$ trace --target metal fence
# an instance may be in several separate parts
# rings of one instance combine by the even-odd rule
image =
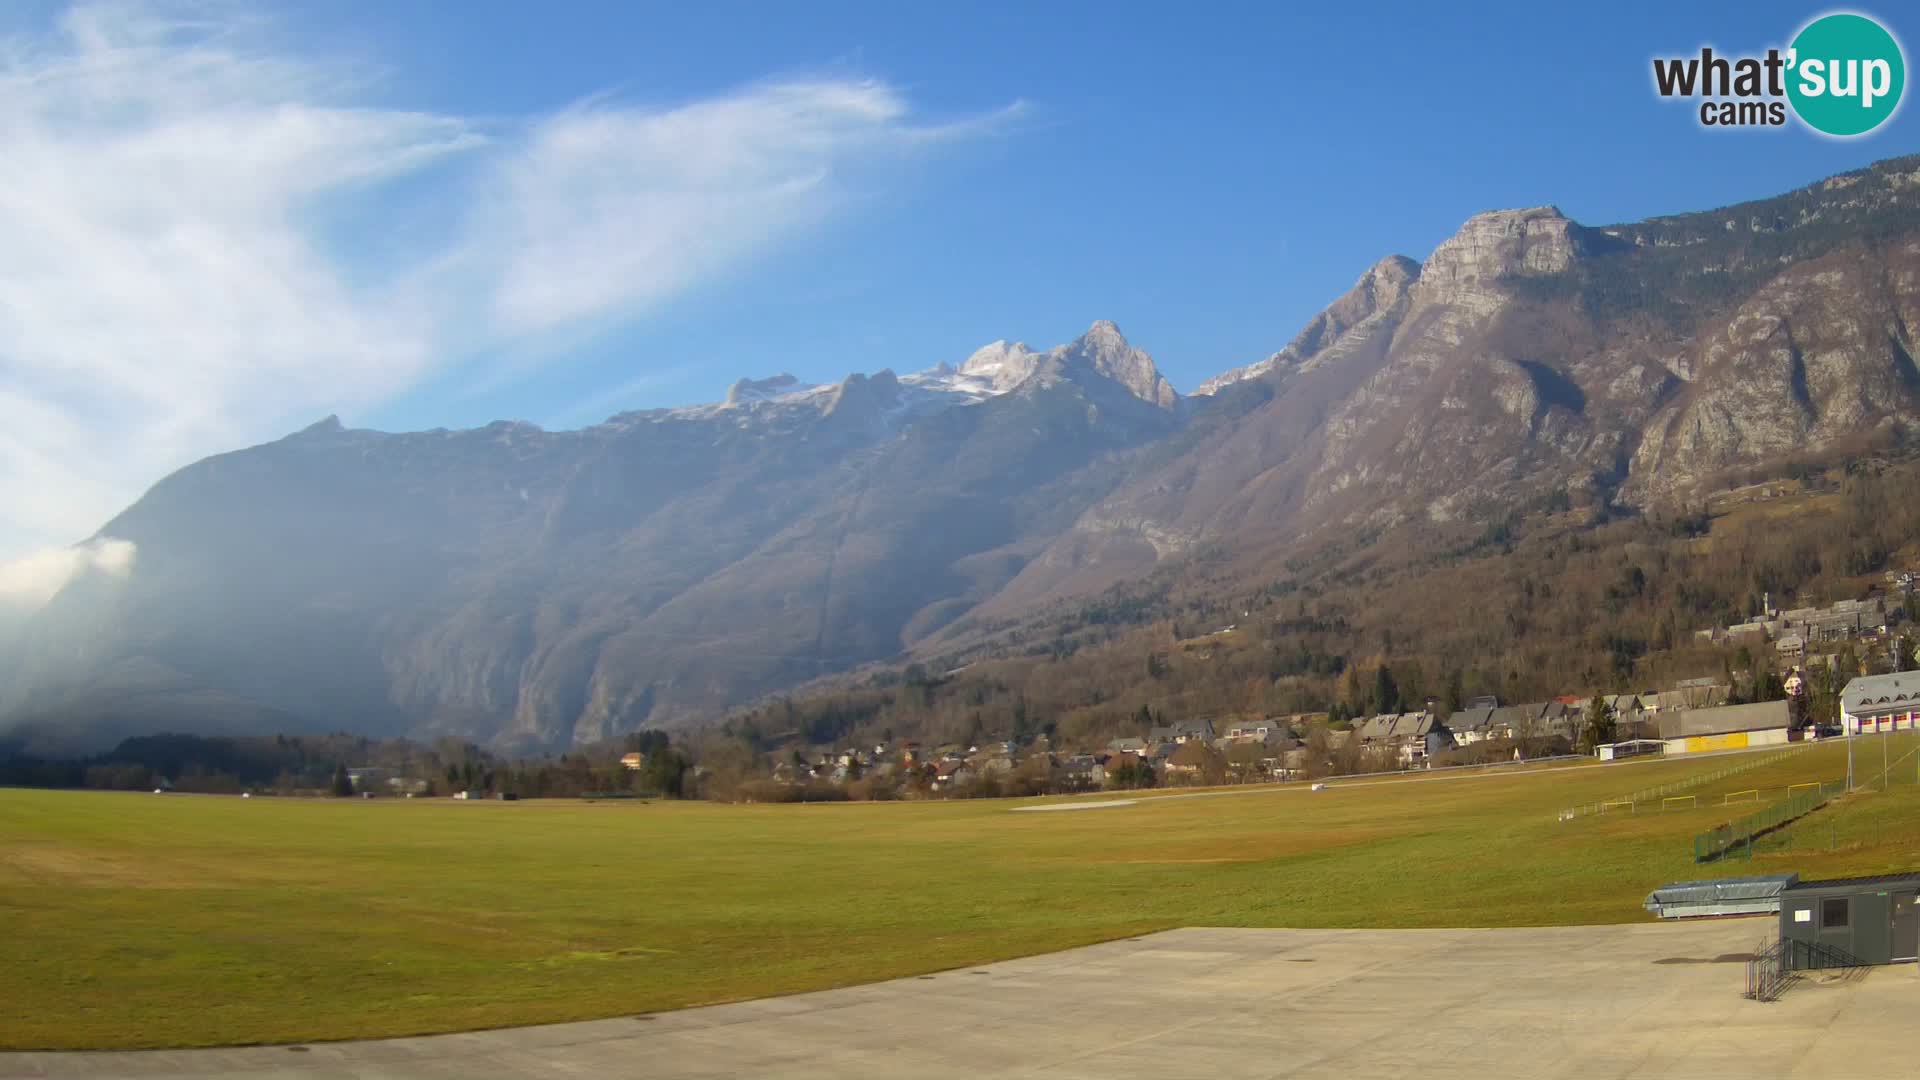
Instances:
[[[1763,1002],[1776,1001],[1795,981],[1796,973],[1804,971],[1839,971],[1843,977],[1856,977],[1865,971],[1865,963],[1847,951],[1827,944],[1787,939],[1778,941],[1754,956],[1747,962],[1745,998]]]
[[[1784,942],[1776,942],[1749,960],[1746,966],[1746,987],[1744,995],[1748,999],[1765,1002],[1777,1000],[1793,977],[1784,957]]]
[[[1736,848],[1745,846],[1750,858],[1753,838],[1808,814],[1845,790],[1845,781],[1836,780],[1825,782],[1757,812],[1699,834],[1693,840],[1695,862],[1708,862]]]
[[[1911,783],[1920,778],[1920,772],[1907,766],[1907,762],[1920,754],[1920,746],[1911,745],[1912,731],[1867,733],[1851,737],[1849,743],[1849,774],[1854,776],[1854,758],[1859,757],[1859,778],[1854,785],[1856,790],[1878,787],[1883,791],[1893,784]],[[1880,749],[1880,770],[1873,772],[1874,757],[1869,748],[1877,744]],[[1890,742],[1896,743],[1899,748],[1906,748],[1896,757],[1891,756]]]
[[[1568,808],[1560,813],[1561,821],[1603,812],[1608,806],[1631,805],[1663,798],[1777,762],[1805,747],[1797,746],[1769,754],[1746,754],[1739,761],[1720,769],[1647,788],[1616,797]]]
[[[1790,971],[1806,971],[1810,970],[1829,971],[1836,970],[1848,973],[1859,972],[1869,965],[1851,952],[1829,943],[1788,939],[1781,943],[1783,964]]]
[[[1372,779],[1477,771],[1523,770],[1530,766],[1571,762],[1590,762],[1594,760],[1590,754],[1563,754],[1538,757],[1443,766],[1411,766],[1386,770],[1318,777],[1315,782],[1332,784],[1349,781],[1366,781]]]

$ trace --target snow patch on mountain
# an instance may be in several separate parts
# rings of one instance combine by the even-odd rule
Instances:
[[[735,381],[723,401],[622,414],[608,421],[618,426],[649,422],[730,420],[743,426],[768,415],[803,409],[827,415],[844,409],[851,393],[889,427],[948,408],[977,404],[1012,391],[1037,379],[1046,381],[1070,370],[1087,371],[1118,384],[1132,395],[1162,408],[1171,408],[1178,396],[1147,353],[1130,345],[1113,322],[1101,320],[1073,342],[1039,353],[1022,342],[995,341],[975,351],[957,367],[947,362],[897,378],[886,368],[872,376],[854,375],[839,383],[806,384],[791,374]]]
[[[998,340],[977,350],[960,367],[958,375],[990,387],[997,393],[1013,389],[1033,374],[1044,357],[1023,343]]]

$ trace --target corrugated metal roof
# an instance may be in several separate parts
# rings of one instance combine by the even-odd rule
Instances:
[[[1665,918],[1711,915],[1771,912],[1778,910],[1780,894],[1799,880],[1796,873],[1678,882],[1662,886],[1648,895],[1644,904],[1648,911]]]
[[[1865,876],[1798,882],[1788,887],[1795,889],[1818,889],[1834,887],[1864,887],[1880,885],[1907,885],[1920,886],[1920,872],[1909,872],[1898,874],[1870,875]]]
[[[1748,704],[1673,711],[1664,710],[1658,714],[1661,738],[1724,734],[1732,732],[1788,728],[1789,724],[1788,702],[1781,700]]]

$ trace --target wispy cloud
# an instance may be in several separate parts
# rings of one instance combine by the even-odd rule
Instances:
[[[363,410],[473,357],[506,353],[559,363],[566,343],[636,316],[761,254],[843,209],[855,178],[938,144],[990,132],[1005,114],[923,123],[899,91],[874,80],[817,79],[755,85],[715,99],[649,107],[595,99],[509,125],[368,103],[375,84],[359,64],[290,54],[257,19],[207,18],[201,10],[97,3],[67,10],[52,33],[0,40],[0,558],[85,537],[162,473],[204,455],[275,435],[322,412]],[[426,175],[466,202],[440,249],[416,252],[407,264],[369,269],[342,256],[325,223],[342,207],[378,223],[385,184]]]
[[[757,87],[726,98],[663,110],[587,104],[537,123],[523,146],[500,160],[474,229],[482,260],[503,269],[490,301],[493,324],[504,335],[537,332],[607,310],[650,306],[715,272],[820,220],[840,197],[835,175],[864,156],[896,154],[913,138],[906,104],[895,91],[879,83],[805,82]]]
[[[569,404],[545,419],[544,426],[563,429],[604,421],[623,407],[631,407],[632,402],[646,394],[680,384],[698,371],[697,367],[682,365],[635,376]]]

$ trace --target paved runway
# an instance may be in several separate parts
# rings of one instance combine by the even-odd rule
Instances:
[[[447,1036],[291,1047],[97,1054],[0,1054],[0,1077],[471,1078],[480,1077],[784,1078],[1179,1077],[1447,1078],[1790,1077],[1908,1078],[1914,1075],[1920,972],[1914,965],[1874,969],[1862,979],[1806,979],[1775,1004],[1743,1000],[1744,958],[1772,935],[1770,918],[1553,929],[1350,931],[1187,929],[971,969],[846,989],[641,1017]]]

